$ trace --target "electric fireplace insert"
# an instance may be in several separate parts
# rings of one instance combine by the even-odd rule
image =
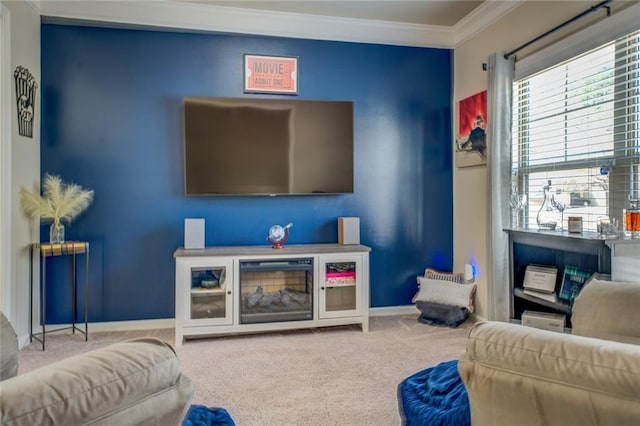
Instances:
[[[294,258],[286,259],[248,260],[240,261],[240,323],[245,324],[309,320],[313,320],[313,258]]]

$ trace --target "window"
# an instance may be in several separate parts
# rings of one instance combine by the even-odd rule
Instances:
[[[623,209],[634,199],[640,199],[640,32],[637,31],[547,69],[514,82],[512,149],[512,193],[527,195],[528,202],[523,211],[524,224],[532,228],[537,228],[536,216],[543,202],[544,187],[551,181],[549,192],[554,204],[561,212],[562,222],[557,226],[566,230],[567,216],[582,216],[584,230],[596,231],[597,223],[605,218],[620,224]]]

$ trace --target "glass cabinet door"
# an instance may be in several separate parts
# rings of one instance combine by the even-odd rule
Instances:
[[[185,269],[189,276],[186,281],[189,285],[185,311],[186,315],[185,323],[191,325],[227,325],[232,323],[232,309],[233,303],[232,296],[233,284],[232,275],[232,261],[216,259],[216,264],[201,264],[196,260]]]
[[[360,305],[361,279],[359,276],[362,270],[362,264],[361,257],[352,255],[350,256],[340,256],[322,257],[319,263],[320,271],[319,318],[334,318],[360,315]]]

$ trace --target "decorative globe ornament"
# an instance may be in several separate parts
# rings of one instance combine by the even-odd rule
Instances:
[[[289,234],[289,228],[293,226],[293,222],[286,225],[287,226],[274,225],[270,227],[268,235],[267,240],[273,244],[272,248],[277,249],[283,248],[284,243],[288,240]]]

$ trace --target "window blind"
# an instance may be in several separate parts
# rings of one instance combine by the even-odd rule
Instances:
[[[561,220],[556,229],[566,229],[568,216],[582,217],[584,230],[596,231],[598,223],[609,221],[621,226],[623,208],[628,207],[633,200],[640,200],[640,29],[532,75],[513,82],[512,194],[526,196],[527,202],[520,214],[525,226],[537,228],[537,214],[543,203],[545,186],[549,186],[548,191]]]

